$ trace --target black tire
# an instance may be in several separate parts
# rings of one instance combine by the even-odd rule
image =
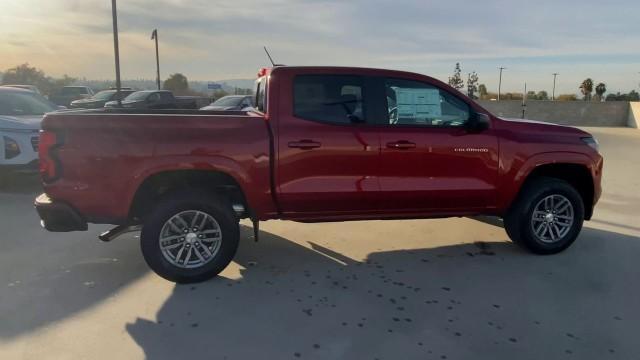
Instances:
[[[566,249],[574,242],[582,228],[584,217],[584,202],[577,190],[565,181],[555,178],[541,177],[528,181],[504,218],[505,230],[512,241],[534,253],[544,255],[557,253]],[[570,201],[573,211],[573,221],[564,235],[551,242],[544,242],[535,234],[532,223],[532,219],[536,205],[551,195],[559,195]]]
[[[141,248],[145,261],[154,272],[165,279],[178,283],[192,283],[205,281],[214,277],[227,267],[234,257],[239,243],[239,227],[238,220],[230,204],[219,197],[205,190],[188,190],[174,192],[162,199],[145,219],[141,235]],[[195,268],[186,268],[177,266],[170,262],[164,255],[160,245],[160,234],[166,222],[175,215],[188,210],[195,210],[209,215],[215,219],[221,231],[221,238],[219,248],[207,263]]]

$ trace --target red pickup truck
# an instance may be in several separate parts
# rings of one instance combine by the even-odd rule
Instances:
[[[564,250],[577,238],[584,220],[589,220],[601,192],[602,159],[595,139],[588,133],[575,128],[531,121],[512,120],[495,117],[464,95],[435,78],[408,72],[359,68],[278,66],[260,71],[256,84],[255,109],[245,112],[109,109],[65,112],[45,115],[40,140],[40,167],[45,192],[34,201],[44,227],[51,231],[87,230],[87,223],[115,224],[117,228],[101,236],[105,241],[131,229],[141,229],[141,250],[149,266],[162,277],[177,282],[196,282],[211,278],[224,269],[233,258],[239,242],[239,219],[250,218],[256,230],[260,220],[283,219],[304,222],[424,218],[480,215],[501,216],[510,239],[537,254],[551,254]]]

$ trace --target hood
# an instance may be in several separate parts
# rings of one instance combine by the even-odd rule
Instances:
[[[104,101],[98,100],[93,100],[85,99],[83,100],[76,100],[71,102],[70,105],[72,107],[79,107],[94,106],[98,105],[101,107],[104,103]]]
[[[542,124],[556,126],[565,126],[553,123],[535,120],[528,119],[514,118],[503,118],[501,117],[500,119],[511,122],[524,123],[538,124]]]
[[[208,105],[210,106],[206,106],[199,109],[201,110],[218,111],[226,111],[235,110],[238,108],[234,106],[222,106]]]
[[[141,100],[122,100],[121,103],[123,106],[128,105],[132,105],[145,102],[144,100],[140,101]],[[110,101],[105,103],[105,107],[117,107],[118,103],[117,101]]]
[[[44,115],[34,115],[16,116],[0,115],[0,129],[21,130],[39,130]]]
[[[86,99],[81,99],[72,101],[71,104],[81,104],[88,103],[101,102],[101,100],[99,100],[91,98],[84,98]]]
[[[579,135],[592,136],[587,132],[572,126],[559,124],[548,122],[527,119],[515,118],[501,118],[498,119],[505,121],[505,124],[515,130],[518,129],[522,131],[537,130],[552,133],[574,134]]]

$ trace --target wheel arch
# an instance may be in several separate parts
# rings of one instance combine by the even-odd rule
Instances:
[[[240,218],[251,216],[252,211],[245,192],[240,182],[227,172],[216,169],[165,169],[150,174],[140,183],[132,197],[128,213],[128,219],[130,223],[141,223],[145,216],[158,201],[165,195],[177,190],[187,188],[199,188],[204,189],[223,197],[230,203]],[[239,205],[243,209],[241,212]]]
[[[591,166],[591,161],[585,155],[576,153],[545,153],[531,159],[523,166],[513,182],[515,186],[513,192],[508,196],[506,210],[510,207],[522,191],[526,184],[534,179],[541,177],[547,177],[559,179],[565,181],[577,190],[583,201],[585,209],[585,220],[591,219],[593,212],[595,197],[595,186]]]

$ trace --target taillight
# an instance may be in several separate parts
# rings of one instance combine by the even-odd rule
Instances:
[[[46,183],[54,180],[59,176],[59,164],[54,153],[56,149],[61,143],[59,136],[54,132],[43,130],[41,130],[38,149],[39,157],[39,171],[42,178]]]

